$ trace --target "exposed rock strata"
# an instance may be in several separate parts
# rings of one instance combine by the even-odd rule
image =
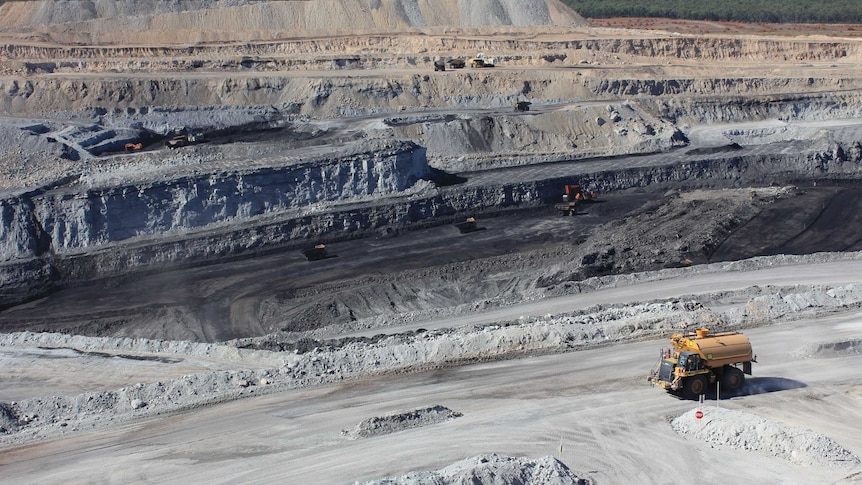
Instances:
[[[334,240],[366,234],[384,228],[406,228],[430,219],[442,224],[461,214],[513,208],[541,207],[557,198],[563,184],[575,173],[582,182],[608,192],[674,182],[694,187],[711,184],[718,180],[737,186],[829,177],[857,178],[862,153],[857,146],[825,141],[820,147],[807,144],[794,155],[733,155],[700,157],[688,162],[615,171],[563,171],[547,178],[493,186],[471,183],[455,186],[408,191],[421,176],[429,176],[421,155],[411,143],[378,160],[389,168],[381,172],[392,179],[375,177],[372,163],[359,172],[339,169],[323,178],[302,178],[302,185],[272,186],[271,167],[251,176],[243,173],[206,175],[129,188],[117,188],[88,191],[90,198],[62,196],[63,191],[32,194],[5,200],[3,214],[8,237],[4,249],[7,300],[48,287],[55,278],[64,281],[84,280],[175,264],[198,264],[231,255],[241,255],[278,247],[300,247],[316,240]],[[385,198],[372,204],[353,194],[343,200],[353,205],[342,207],[337,203],[347,189],[357,194],[363,191]],[[290,197],[283,192],[289,187],[301,188],[306,188]],[[267,192],[278,196],[274,199],[264,199]]]

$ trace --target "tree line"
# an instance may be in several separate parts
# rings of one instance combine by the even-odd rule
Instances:
[[[585,18],[642,17],[656,17],[695,20],[717,20],[777,23],[862,23],[862,0],[709,0],[703,1],[683,0],[561,0]]]

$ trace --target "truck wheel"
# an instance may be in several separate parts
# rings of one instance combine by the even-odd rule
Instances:
[[[702,375],[686,378],[683,387],[683,393],[685,398],[690,399],[697,399],[701,394],[705,394],[708,382],[706,377]]]
[[[743,387],[745,379],[744,373],[738,368],[731,366],[725,366],[720,380],[721,386],[721,390],[731,393],[737,392]]]

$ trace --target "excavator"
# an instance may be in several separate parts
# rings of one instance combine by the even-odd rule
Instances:
[[[573,216],[577,214],[578,207],[581,203],[595,200],[599,195],[597,191],[593,190],[585,190],[578,184],[573,184],[569,185],[565,185],[565,192],[562,198],[562,203],[556,204],[555,207],[563,216]]]

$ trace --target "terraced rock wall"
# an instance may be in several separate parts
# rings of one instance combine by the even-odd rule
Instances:
[[[312,39],[292,38],[257,44],[222,43],[191,45],[187,42],[174,46],[151,41],[144,46],[91,46],[87,47],[43,45],[13,41],[0,45],[0,52],[5,58],[0,64],[6,73],[30,74],[44,72],[113,71],[117,72],[218,71],[253,71],[343,69],[406,68],[425,65],[431,70],[431,62],[437,57],[473,56],[478,52],[494,53],[504,67],[535,65],[578,65],[585,71],[619,62],[622,58],[643,61],[649,59],[687,59],[729,61],[740,63],[803,61],[851,61],[862,57],[862,46],[853,40],[811,40],[708,37],[641,36],[637,38],[593,38],[568,31],[566,37],[577,37],[570,40],[539,40],[532,36],[528,38],[504,39],[477,36],[419,35],[408,38],[378,34]]]
[[[227,257],[232,258],[280,248],[298,248],[322,240],[336,240],[382,232],[449,223],[467,213],[473,214],[510,209],[542,208],[555,201],[572,174],[563,171],[556,178],[491,186],[466,184],[397,195],[394,184],[389,196],[372,204],[330,207],[319,212],[282,209],[254,215],[249,207],[264,207],[265,196],[257,192],[247,177],[227,177],[219,183],[201,185],[157,184],[148,189],[127,188],[124,200],[122,189],[91,193],[90,199],[46,194],[6,201],[2,211],[7,240],[3,270],[5,303],[50,286],[53,281],[63,283],[129,273],[168,266],[201,264]],[[692,187],[737,186],[805,181],[816,177],[859,178],[862,152],[858,145],[824,141],[799,143],[793,154],[735,156],[731,154],[703,157],[679,164],[614,171],[596,171],[576,174],[582,183],[609,192],[672,182]],[[400,172],[405,185],[423,173],[416,168],[414,152],[404,151],[401,160],[409,169]],[[317,187],[316,196],[339,197],[338,186],[323,189],[323,178],[306,182]],[[366,177],[348,177],[340,188],[360,183],[369,183]],[[165,196],[165,202],[145,204],[140,198]],[[397,165],[398,157],[391,157],[388,163]],[[266,190],[280,191],[275,185]]]
[[[171,235],[237,220],[244,220],[279,212],[305,210],[314,204],[342,202],[365,197],[384,198],[404,191],[430,173],[422,149],[411,143],[402,143],[390,150],[368,151],[351,156],[329,159],[319,159],[294,165],[187,175],[167,180],[157,180],[146,184],[94,187],[70,186],[24,194],[0,202],[0,226],[4,232],[3,259],[8,260],[38,256],[49,248],[52,254],[60,256],[132,239]]]

